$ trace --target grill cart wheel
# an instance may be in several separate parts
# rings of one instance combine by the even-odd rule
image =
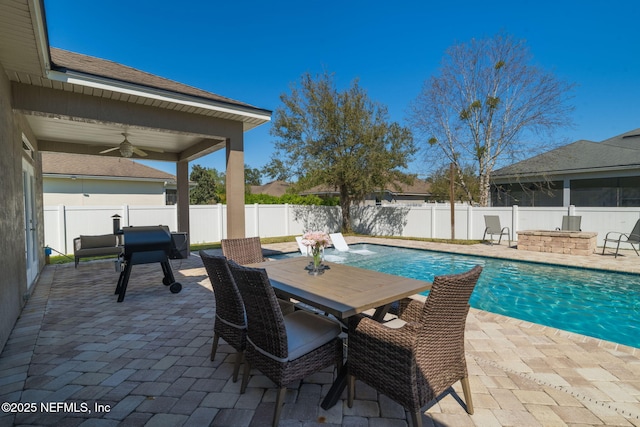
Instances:
[[[171,293],[178,293],[181,291],[182,287],[181,283],[175,282],[169,286],[171,287],[169,288]]]
[[[168,277],[163,277],[162,282],[165,286],[169,286],[174,282]]]

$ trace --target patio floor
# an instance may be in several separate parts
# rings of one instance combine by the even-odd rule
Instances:
[[[110,261],[82,262],[76,270],[72,264],[46,266],[0,357],[0,401],[27,404],[19,414],[0,412],[0,425],[129,426],[255,426],[270,425],[276,391],[270,381],[255,371],[245,394],[239,394],[240,382],[231,382],[234,352],[226,343],[220,346],[215,361],[209,361],[215,305],[210,284],[199,258],[192,255],[188,260],[172,261],[174,273],[184,289],[177,295],[161,284],[162,273],[159,264],[134,266],[125,301],[117,304],[114,290],[118,275]],[[471,308],[467,323],[466,349],[475,413],[470,417],[455,399],[463,394],[458,384],[438,401],[424,408],[424,426],[640,426],[640,349],[626,347],[490,313]],[[345,397],[327,412],[318,406],[334,378],[331,368],[289,386],[280,426],[342,425],[347,426],[407,426],[403,408],[359,382],[353,408],[347,408]],[[497,245],[462,246],[376,238],[346,238],[351,243],[358,241],[559,263],[636,272],[640,273],[640,259],[632,252],[616,259],[609,255],[565,256],[522,251]],[[296,251],[298,246],[295,242],[264,246],[277,251]],[[39,402],[53,402],[44,409]]]

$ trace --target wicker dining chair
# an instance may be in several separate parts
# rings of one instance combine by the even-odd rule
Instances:
[[[251,237],[249,238],[222,239],[221,244],[223,253],[226,258],[242,265],[257,263],[265,261],[262,250],[261,243],[259,237]]]
[[[472,415],[473,409],[464,350],[464,330],[469,307],[468,301],[482,270],[478,265],[466,273],[435,277],[432,288],[425,302],[408,298],[401,301],[399,312],[400,319],[406,322],[402,327],[392,328],[359,315],[349,319],[348,369],[348,406],[352,408],[355,390],[355,380],[359,379],[403,406],[411,415],[413,427],[421,427],[422,421],[421,408],[427,403],[440,396],[456,382],[461,381],[468,413]]]
[[[216,308],[215,313],[214,334],[210,360],[214,361],[220,336],[237,351],[233,374],[233,382],[237,381],[239,367],[243,358],[243,353],[246,347],[247,325],[244,304],[228,265],[227,260],[224,256],[217,256],[211,255],[201,250],[199,253],[211,282],[215,297]]]
[[[245,392],[249,377],[251,367],[256,368],[275,383],[279,389],[277,393],[272,425],[277,427],[279,420],[287,385],[304,378],[328,366],[335,364],[339,372],[343,361],[343,344],[340,337],[341,329],[340,324],[324,316],[300,310],[284,316],[265,270],[241,266],[231,261],[229,265],[244,301],[247,315],[248,331],[244,370],[241,393]]]

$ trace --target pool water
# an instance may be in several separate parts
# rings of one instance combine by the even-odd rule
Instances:
[[[483,272],[470,300],[470,305],[475,308],[601,339],[640,348],[640,275],[558,266],[543,264],[455,254],[424,250],[362,244],[349,246],[355,249],[368,249],[376,253],[368,255],[338,252],[331,249],[326,251],[326,260],[432,282],[435,276],[464,272],[479,264],[483,267]]]

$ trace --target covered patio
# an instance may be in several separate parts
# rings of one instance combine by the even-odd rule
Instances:
[[[270,424],[276,388],[255,370],[246,393],[240,395],[240,382],[231,382],[235,350],[222,344],[214,361],[210,361],[215,298],[200,259],[193,254],[189,259],[172,261],[176,277],[183,285],[182,293],[172,294],[161,283],[162,273],[157,265],[150,264],[134,267],[126,300],[118,305],[114,292],[117,275],[110,261],[86,262],[75,270],[72,264],[46,266],[0,357],[0,399],[4,402],[37,403],[36,413],[0,413],[0,425],[170,425],[257,426]],[[423,420],[426,426],[536,426],[595,425],[640,426],[640,349],[622,346],[478,310],[472,309],[467,320],[466,348],[475,413],[469,416],[456,400],[460,387],[426,408]],[[335,375],[329,368],[289,388],[281,420],[281,426],[341,425],[346,426],[407,426],[402,407],[360,383],[353,409],[346,406],[346,395],[332,408],[325,411],[319,406]],[[501,246],[476,245],[466,246],[362,237],[358,241],[472,253],[478,255],[501,256],[540,261],[545,254],[514,250]],[[558,262],[640,272],[636,256],[613,261],[612,257],[592,256],[553,257]],[[77,403],[77,408],[59,408],[43,413],[39,402]],[[296,242],[264,246],[275,251],[297,251]],[[82,403],[91,411],[84,413]]]

